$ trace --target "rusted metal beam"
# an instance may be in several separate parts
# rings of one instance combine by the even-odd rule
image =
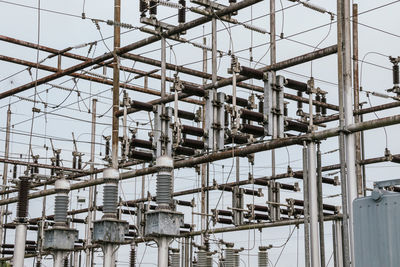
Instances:
[[[113,52],[106,53],[94,58],[55,73],[41,78],[37,80],[1,93],[0,94],[0,99],[22,92],[29,89],[49,82],[59,78],[73,73],[112,58],[116,55],[120,56],[128,52],[153,43],[157,41],[161,40],[162,36],[166,37],[174,35],[209,22],[213,18],[204,16],[184,24],[182,24],[164,32],[159,36],[155,35],[130,44],[126,46],[116,49],[115,53]],[[238,3],[233,4],[226,8],[215,12],[215,16],[223,16],[252,5],[263,0],[244,0]]]
[[[182,160],[174,161],[174,167],[175,169],[179,168],[192,167],[200,164],[229,158],[239,156],[245,156],[254,153],[294,145],[299,145],[310,140],[320,140],[338,136],[342,130],[339,127],[298,136],[277,139],[262,143],[254,144],[252,146],[240,147],[236,147],[222,151]],[[353,133],[355,132],[373,129],[398,124],[400,123],[400,115],[396,115],[379,119],[362,122],[350,125],[346,130]],[[120,174],[120,179],[127,179],[144,175],[152,174],[158,171],[157,167],[153,166],[146,168],[138,169],[134,171],[128,171]],[[99,179],[77,183],[71,185],[71,190],[74,190],[97,185],[104,184],[104,178],[99,178]],[[55,188],[32,193],[29,196],[30,199],[55,194]],[[0,205],[4,205],[16,202],[18,198],[14,197],[3,200],[0,200]]]
[[[0,54],[0,60],[25,66],[33,68],[38,68],[47,71],[57,73],[60,69],[53,67],[24,60],[6,56]],[[102,84],[113,85],[113,81],[110,79],[101,78],[89,75],[82,74],[78,73],[72,73],[67,75],[69,76]],[[160,96],[160,92],[156,90],[145,88],[140,87],[125,83],[119,83],[120,88],[153,95]],[[202,105],[202,101],[186,98],[188,99],[181,99],[186,102],[198,105]]]

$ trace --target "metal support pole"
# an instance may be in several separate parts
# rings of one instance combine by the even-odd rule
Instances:
[[[302,149],[303,155],[303,184],[304,206],[304,243],[305,251],[305,267],[310,267],[310,246],[309,225],[309,207],[308,174],[308,161],[307,148],[305,142]]]
[[[201,179],[201,214],[202,212],[201,219],[201,230],[205,230],[206,228],[206,223],[207,219],[205,215],[206,213],[206,190],[205,192],[206,184],[206,174],[207,164],[202,164],[201,167],[200,171]],[[203,72],[207,72],[207,50],[203,48]],[[205,109],[206,107],[207,106],[203,105],[202,116],[202,127],[205,132],[206,129],[206,116]],[[201,239],[201,244],[204,245],[204,238],[202,234]],[[203,85],[207,84],[207,79],[203,78]],[[206,44],[206,38],[203,38],[203,42],[205,46]],[[206,138],[203,138],[204,143],[206,140]]]
[[[66,257],[67,256],[65,252],[61,251],[55,251],[53,257],[54,263],[53,261],[54,267],[64,267],[64,261]]]
[[[38,253],[36,259],[38,266],[41,266],[42,256],[43,251],[44,233],[46,217],[46,209],[47,197],[45,196],[42,201],[42,213],[41,220],[39,225],[38,238],[37,237],[38,241],[37,247]],[[47,185],[44,185],[43,191],[47,189]]]
[[[158,267],[168,267],[168,249],[169,241],[167,237],[161,237],[157,239],[158,245]]]
[[[92,230],[93,226],[92,223],[95,219],[95,214],[93,210],[94,197],[95,191],[92,185],[89,189],[88,211],[86,229],[86,242],[87,246],[85,249],[86,256],[85,261],[85,266],[90,267],[91,265],[93,249],[90,247],[92,243],[91,239],[92,237]],[[96,125],[96,117],[97,109],[96,105],[98,100],[94,98],[92,101],[92,112],[91,139],[90,168],[91,173],[94,171],[95,149]],[[92,173],[90,176],[90,181],[94,180],[94,176]]]
[[[323,199],[322,178],[322,164],[320,147],[320,143],[318,143],[317,146],[317,175],[318,197],[318,211],[319,217],[318,215],[319,223],[319,228],[320,244],[320,248],[321,266],[326,266],[325,261],[325,245],[324,234],[323,205]]]
[[[211,28],[212,36],[212,43],[211,41],[212,47],[212,85],[207,92],[205,100],[205,107],[204,111],[205,121],[205,126],[207,135],[205,139],[207,142],[207,148],[209,151],[213,151],[215,147],[214,136],[214,130],[213,126],[214,120],[214,102],[216,89],[217,79],[217,73],[218,69],[217,62],[217,21],[214,17],[211,22],[212,30]]]
[[[163,37],[161,40],[161,97],[165,97],[166,93],[166,39]]]
[[[333,246],[334,252],[333,250],[334,256],[334,267],[343,267],[343,248],[342,243],[343,245],[342,234],[342,224],[340,220],[334,220],[332,224],[333,238]]]
[[[316,267],[321,266],[320,259],[319,246],[318,221],[318,201],[317,190],[316,167],[316,151],[314,142],[308,142],[308,182],[309,202],[310,224],[311,261],[311,266]]]
[[[275,13],[275,0],[270,0],[270,65],[276,64],[276,36]],[[275,165],[276,167],[275,151],[273,148],[271,151],[271,176],[275,176],[276,172]],[[269,201],[275,202],[274,194],[275,186],[275,182],[271,180],[269,189],[268,196]],[[272,139],[277,139],[277,126],[275,116],[273,116],[273,121],[268,123],[272,123]],[[276,218],[276,208],[280,208],[275,205],[270,205],[270,216],[273,221],[280,218]],[[271,70],[273,87],[276,80],[276,72]],[[276,99],[276,94],[274,90],[272,90],[272,106],[274,106],[274,102]]]
[[[343,49],[343,96],[345,127],[346,128],[354,123],[353,110],[352,87],[352,70],[351,66],[352,62],[351,53],[351,34],[350,11],[350,0],[343,0],[343,13],[342,15],[344,19],[343,30],[343,40],[344,44]],[[346,149],[346,164],[348,187],[348,200],[349,229],[350,251],[350,257],[352,266],[355,266],[354,248],[353,217],[353,200],[357,198],[357,186],[356,167],[355,140],[355,133],[348,133],[345,135]]]
[[[366,167],[364,163],[362,166],[362,177],[363,191],[363,195],[366,196]],[[364,161],[365,159],[365,142],[364,133],[362,130],[361,135],[361,140],[360,138],[361,144],[361,160]],[[360,115],[360,122],[363,122],[364,120],[364,116],[362,115]]]
[[[27,228],[27,224],[25,223],[19,223],[16,225],[15,232],[15,241],[13,259],[13,266],[16,267],[24,267],[25,246],[26,242]]]
[[[114,52],[113,69],[113,107],[112,112],[113,116],[112,117],[112,164],[113,168],[118,169],[118,136],[119,130],[118,119],[115,115],[119,109],[119,81],[120,77],[119,72],[119,58],[117,52],[120,46],[120,26],[118,25],[120,21],[120,0],[114,0],[114,21],[116,22],[114,26],[114,49],[113,54]]]
[[[349,225],[348,216],[349,218],[348,196],[348,192],[347,187],[348,179],[346,179],[346,163],[345,136],[343,131],[341,131],[339,136],[339,140],[340,162],[341,167],[340,171],[341,175],[341,188],[342,198],[343,220],[343,255],[344,267],[350,267],[350,238]],[[339,95],[339,126],[342,130],[345,126],[344,101],[344,69],[343,64],[344,66],[343,43],[343,36],[344,28],[343,30],[344,18],[342,4],[345,3],[341,0],[337,0],[337,14],[338,20],[337,24],[338,44],[338,73]]]
[[[9,156],[9,151],[10,133],[11,117],[11,113],[10,104],[8,107],[7,114],[6,131],[5,150],[5,154],[4,158],[7,160]],[[6,207],[5,206],[1,206],[0,215],[0,248],[3,243],[4,227],[3,229],[5,211]],[[3,171],[2,186],[1,190],[6,190],[7,181],[8,167],[8,163],[5,162],[3,165]],[[6,198],[6,195],[2,194],[1,197],[2,200]]]
[[[316,267],[321,266],[319,247],[320,245],[320,240],[318,228],[318,218],[319,220],[318,211],[318,193],[316,171],[316,152],[315,141],[308,142],[308,184],[309,204],[310,226],[311,260],[311,266]],[[311,89],[309,93],[309,130],[314,134],[313,114],[312,95],[313,83]]]
[[[111,244],[105,244],[103,247],[103,253],[104,257],[103,264],[104,267],[114,267],[115,265],[114,250],[114,246]]]
[[[115,23],[114,28],[114,45],[113,76],[113,93],[112,126],[112,167],[118,171],[119,164],[118,159],[119,122],[118,118],[115,115],[119,108],[119,82],[120,78],[119,67],[119,58],[117,52],[120,46],[120,25],[119,27],[121,11],[120,10],[121,0],[114,0],[114,19]],[[113,257],[114,253],[114,245],[110,244],[105,244],[103,249],[104,255],[104,262],[103,266],[108,267],[113,267],[114,265]]]
[[[359,64],[358,59],[359,55],[358,50],[358,4],[353,4],[352,20],[353,36],[353,79],[354,111],[357,113],[360,108],[359,99],[359,94],[360,90],[359,85]],[[362,178],[360,160],[361,162],[361,133],[357,132],[359,133],[355,133],[355,139],[356,145],[355,143],[356,155],[356,166],[357,188],[357,192],[359,197],[364,195],[364,186]],[[353,117],[356,123],[360,122],[360,115],[358,114]]]

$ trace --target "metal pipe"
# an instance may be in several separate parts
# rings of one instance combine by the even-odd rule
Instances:
[[[103,248],[103,256],[104,254],[103,265],[105,267],[113,267],[115,266],[114,253],[114,245],[110,244],[104,244],[102,248]]]
[[[353,110],[352,87],[352,70],[351,66],[352,62],[351,53],[351,45],[350,0],[343,0],[343,13],[342,15],[344,20],[343,29],[343,40],[344,44],[343,49],[343,74],[344,78],[343,85],[344,122],[345,122],[344,126],[347,127],[354,123]],[[346,170],[348,185],[347,183],[348,197],[347,199],[349,222],[350,257],[352,266],[355,266],[354,249],[353,217],[353,200],[357,198],[357,181],[355,165],[356,167],[355,140],[355,134],[351,133],[345,134],[346,154]]]
[[[9,156],[9,151],[10,135],[11,115],[11,111],[10,106],[9,104],[7,112],[6,133],[4,158],[7,160]],[[4,206],[2,206],[0,212],[0,247],[3,243],[4,229],[3,230],[4,221],[5,209],[7,208]],[[3,171],[2,186],[1,190],[6,190],[7,181],[8,173],[8,164],[6,161],[3,165]],[[3,201],[6,197],[7,196],[3,195],[2,194],[1,198]]]
[[[207,216],[204,215],[208,213],[206,210],[206,193],[205,188],[208,186],[206,185],[207,179],[206,181],[207,164],[201,164],[200,169],[200,178],[201,182],[200,197],[201,200],[200,207],[202,215],[201,216],[200,229],[204,231],[206,228],[207,220]],[[189,267],[192,263],[191,257],[192,247],[191,245],[189,254],[189,238],[185,238],[185,267]],[[207,61],[207,49],[203,49],[203,54],[202,69],[203,73],[207,73],[208,62]],[[202,125],[202,129],[204,133],[206,126],[205,124],[206,120],[205,107],[205,103],[202,106],[202,119],[201,117]],[[207,44],[207,38],[203,36],[203,43],[205,47]],[[207,78],[203,77],[202,82],[204,86],[207,82]],[[204,245],[204,234],[201,237],[201,245]],[[205,143],[207,139],[203,137],[202,139]],[[201,89],[204,92],[203,97],[205,96],[205,90]],[[216,56],[213,52],[212,55]],[[213,37],[213,30],[212,35]],[[198,91],[200,90],[195,90]],[[189,258],[190,255],[190,260]]]
[[[353,52],[353,84],[354,106],[354,112],[355,114],[360,110],[359,97],[360,88],[359,87],[359,64],[358,60],[359,56],[358,47],[358,4],[353,4],[352,15],[352,30],[353,36],[352,34],[353,46],[352,48]],[[362,178],[360,160],[361,162],[361,133],[356,133],[355,136],[356,161],[357,190],[358,196],[364,196],[363,183]],[[360,122],[360,115],[354,115],[354,119],[355,123]]]
[[[91,231],[92,227],[92,223],[95,218],[95,213],[91,210],[93,209],[94,193],[94,187],[90,187],[89,190],[88,209],[87,222],[85,231],[86,243],[87,245],[85,249],[86,256],[85,261],[85,266],[91,266],[91,260],[93,251],[90,247],[92,244],[91,238],[92,236]],[[95,97],[92,101],[92,107],[91,114],[92,112],[91,133],[91,140],[90,161],[90,171],[92,172],[94,171],[95,151],[96,124],[97,103],[97,100]],[[91,182],[94,178],[94,175],[92,173],[89,179]]]
[[[309,230],[310,232],[309,225],[309,200],[308,173],[308,157],[306,143],[304,143],[302,151],[303,153],[303,182],[304,212],[304,240],[305,246],[304,244],[305,250],[305,267],[310,267],[310,235]]]
[[[320,247],[320,252],[321,266],[326,266],[325,263],[325,243],[323,213],[324,209],[323,200],[322,176],[322,164],[320,147],[320,143],[318,143],[317,146],[317,177],[318,199],[318,209],[319,217],[318,215],[319,225]]]
[[[168,267],[168,255],[169,241],[167,237],[160,237],[157,239],[158,249],[158,267]]]
[[[316,267],[321,266],[319,248],[320,242],[319,244],[318,223],[318,201],[317,190],[316,167],[316,151],[314,142],[308,142],[308,184],[309,202],[310,224],[310,234],[311,256],[311,266]]]
[[[343,254],[344,267],[350,267],[349,234],[348,214],[347,185],[348,179],[346,179],[346,162],[345,139],[344,132],[340,130],[339,137],[339,145],[340,161],[341,169],[340,167],[342,202],[342,206],[344,218],[343,221]],[[343,109],[344,103],[343,93],[344,89],[343,56],[343,29],[344,19],[343,10],[342,6],[343,2],[342,0],[337,0],[337,15],[338,19],[337,24],[338,50],[338,73],[339,95],[339,127],[344,130],[345,124],[344,111]]]
[[[342,225],[341,221],[337,220],[333,220],[332,222],[333,242],[333,246],[334,252],[333,250],[334,256],[334,267],[343,267],[343,248],[342,243],[343,245],[342,234]]]
[[[112,93],[113,97],[112,120],[112,166],[114,169],[118,169],[118,136],[119,130],[118,119],[115,115],[119,108],[119,81],[120,77],[119,72],[119,58],[117,52],[120,47],[120,25],[119,27],[121,13],[120,10],[120,0],[114,0],[114,21],[116,22],[114,26],[114,43],[113,58],[114,56],[113,63],[113,89]]]
[[[61,251],[55,251],[53,255],[53,257],[54,263],[53,261],[54,267],[63,267],[66,265],[64,265],[66,257],[66,256],[65,252]]]
[[[23,267],[24,265],[25,248],[25,244],[27,232],[27,224],[25,223],[19,223],[16,225],[15,234],[15,242],[13,258],[13,266],[16,267]]]

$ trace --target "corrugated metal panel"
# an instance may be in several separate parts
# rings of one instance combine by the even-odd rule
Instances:
[[[354,214],[354,227],[356,267],[375,267],[379,266],[390,267],[400,267],[400,194],[385,192],[379,201],[375,201],[372,197],[368,197],[357,199],[353,202]]]

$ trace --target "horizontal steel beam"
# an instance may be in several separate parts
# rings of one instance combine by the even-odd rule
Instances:
[[[294,145],[300,145],[304,142],[308,142],[312,140],[321,140],[332,137],[338,136],[344,129],[337,128],[334,128],[298,136],[272,140],[264,143],[254,144],[250,146],[242,147],[236,147],[223,151],[187,159],[175,161],[174,166],[175,169],[195,166],[199,164],[225,159],[238,156],[245,156],[254,153]],[[400,115],[394,115],[396,116],[384,117],[384,118],[357,123],[350,125],[345,131],[352,133],[367,130],[398,124],[400,123]],[[154,166],[133,171],[128,171],[120,174],[120,178],[122,180],[145,175],[152,174],[157,172],[158,168]],[[74,190],[102,184],[106,181],[102,178],[97,178],[99,179],[76,183],[71,185],[71,190]],[[55,188],[32,193],[29,196],[30,199],[55,194]],[[17,197],[9,198],[8,199],[0,200],[0,206],[3,205],[17,202]]]
[[[60,71],[51,75],[43,77],[39,79],[26,84],[1,93],[0,94],[0,99],[22,92],[29,89],[49,82],[59,78],[100,63],[110,59],[114,57],[114,52],[109,52],[94,58]],[[176,27],[170,30],[163,32],[162,35],[156,36],[155,35],[141,40],[115,50],[115,54],[120,56],[128,52],[153,43],[157,41],[161,40],[162,36],[167,37],[177,34],[211,21],[212,17],[206,17],[204,16]],[[261,0],[245,0],[231,5],[225,9],[221,10],[215,12],[215,16],[223,16],[244,8],[248,7],[254,4],[263,1]]]

